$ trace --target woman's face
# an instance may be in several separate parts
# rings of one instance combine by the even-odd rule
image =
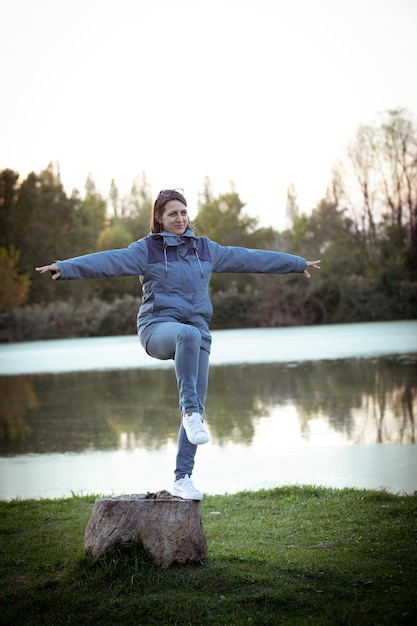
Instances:
[[[164,212],[161,218],[162,229],[167,232],[174,233],[181,236],[185,231],[189,223],[187,208],[181,201],[175,199],[168,201],[164,208]]]

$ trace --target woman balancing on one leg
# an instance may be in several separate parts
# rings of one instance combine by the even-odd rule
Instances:
[[[213,272],[256,273],[278,274],[299,273],[310,278],[308,268],[320,269],[320,261],[307,261],[301,257],[279,252],[221,245],[205,237],[196,237],[188,216],[187,203],[182,189],[161,190],[154,204],[149,235],[131,244],[128,248],[97,252],[35,268],[41,274],[51,271],[53,280],[87,279],[139,275],[143,289],[143,296],[137,319],[137,331],[143,347],[150,356],[163,360],[174,359],[178,387],[181,418],[176,459],[175,480],[171,493],[186,499],[201,500],[204,495],[195,488],[191,479],[197,446],[209,442],[209,437],[203,421],[207,391],[211,337],[209,326],[212,315],[212,306],[209,295],[209,284]]]

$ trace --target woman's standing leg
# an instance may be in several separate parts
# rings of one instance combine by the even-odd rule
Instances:
[[[178,445],[176,461],[175,477],[178,480],[187,475],[191,476],[194,466],[194,462],[197,446],[189,442],[182,423],[181,422],[178,438]],[[197,380],[198,411],[202,417],[204,416],[206,396],[207,395],[209,368],[209,353],[201,347],[199,357],[199,362]]]
[[[184,414],[189,414],[201,424],[204,413],[208,382],[209,358],[209,352],[201,347],[201,333],[195,328],[184,324],[167,322],[155,325],[147,343],[147,350],[150,355],[160,359],[174,359],[179,395],[180,410]],[[182,422],[179,431],[175,474],[177,482],[176,491],[181,492],[177,494],[191,499],[202,499],[202,494],[195,489],[189,478],[192,474],[197,446],[189,440]],[[204,441],[209,441],[207,436]]]

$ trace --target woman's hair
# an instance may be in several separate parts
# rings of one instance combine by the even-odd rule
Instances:
[[[163,229],[161,222],[162,217],[165,211],[165,208],[168,202],[172,200],[178,200],[187,207],[187,203],[183,194],[177,189],[170,190],[164,190],[160,191],[154,205],[151,216],[150,231],[153,233],[160,233]],[[192,228],[190,220],[188,226]]]

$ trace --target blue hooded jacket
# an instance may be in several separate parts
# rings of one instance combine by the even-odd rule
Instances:
[[[213,311],[209,293],[209,284],[213,272],[282,274],[294,272],[303,273],[307,264],[304,258],[285,253],[231,246],[223,246],[205,237],[196,237],[190,228],[181,236],[169,232],[153,233],[133,243],[127,248],[99,252],[57,262],[61,279],[89,279],[138,275],[142,284],[142,302],[138,312],[137,327],[142,344],[146,348],[152,324],[160,322],[180,322],[192,325],[200,330],[202,337],[202,347],[210,351],[211,338],[209,326]]]

